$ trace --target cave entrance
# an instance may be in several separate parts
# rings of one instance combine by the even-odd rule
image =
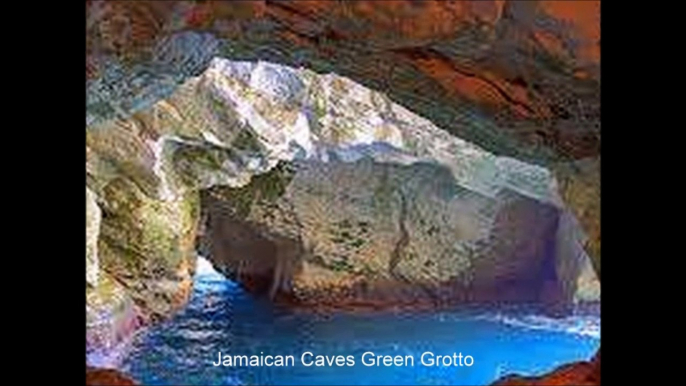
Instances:
[[[125,235],[118,231],[121,219],[137,223],[118,201],[129,196],[148,222],[133,253],[146,250],[165,255],[181,240],[186,248],[187,220],[195,214],[185,212],[189,202],[199,195],[202,231],[197,245],[219,271],[252,292],[306,306],[315,304],[330,307],[434,307],[466,302],[519,302],[570,303],[599,300],[599,285],[582,247],[583,234],[560,198],[556,179],[547,168],[491,153],[457,137],[394,102],[389,97],[336,74],[320,74],[305,68],[294,68],[267,62],[246,62],[215,58],[201,75],[186,80],[171,95],[124,121],[110,122],[88,132],[90,186],[102,197],[104,231],[112,242]],[[183,276],[184,263],[176,258],[169,262],[159,258],[159,271],[174,281]],[[123,259],[111,259],[113,273],[131,269]],[[112,139],[127,144],[120,153],[109,148]],[[154,304],[153,294],[144,293],[139,301]],[[131,240],[115,245],[124,250]]]
[[[216,58],[204,74],[191,80],[152,112],[157,124],[191,115],[197,119],[185,122],[185,136],[163,136],[161,153],[169,160],[159,168],[167,170],[166,187],[193,186],[201,191],[202,223],[204,230],[198,244],[219,271],[254,292],[303,304],[324,304],[332,306],[443,305],[459,302],[537,302],[563,304],[599,299],[599,287],[582,246],[583,236],[575,219],[560,201],[554,176],[546,168],[493,154],[453,136],[391,101],[384,95],[335,74],[321,74],[265,62],[237,62]],[[196,140],[187,136],[197,129]]]

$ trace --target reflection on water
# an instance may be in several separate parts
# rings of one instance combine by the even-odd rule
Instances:
[[[579,316],[555,319],[540,316],[526,310],[489,311],[475,310],[413,314],[333,315],[328,317],[297,313],[275,307],[266,299],[256,299],[214,271],[204,259],[199,259],[194,294],[186,309],[167,322],[155,326],[136,338],[133,349],[124,362],[124,370],[145,384],[163,385],[168,384],[228,385],[251,384],[488,384],[503,374],[513,372],[528,374],[544,372],[566,362],[590,358],[598,348],[600,336],[600,318],[596,316]],[[213,367],[218,351],[232,355],[292,355],[296,358],[294,367]],[[356,365],[348,367],[304,367],[299,358],[305,350],[320,355],[354,355]],[[438,355],[464,354],[475,358],[472,367],[428,367],[420,365],[420,357],[426,350]],[[413,355],[415,359],[413,367],[365,367],[359,359],[366,350],[379,355]]]

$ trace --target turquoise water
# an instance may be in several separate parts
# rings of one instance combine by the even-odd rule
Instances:
[[[474,385],[490,383],[505,373],[533,374],[548,371],[565,362],[590,358],[600,345],[600,316],[576,316],[559,319],[544,317],[525,309],[493,310],[466,310],[417,314],[380,313],[371,315],[336,315],[328,317],[297,313],[275,307],[267,301],[255,298],[211,269],[205,260],[200,260],[194,293],[186,309],[167,322],[155,326],[136,337],[123,365],[125,371],[146,385],[323,384],[411,384],[415,385],[466,384]],[[234,355],[294,355],[295,367],[216,367],[211,364],[217,361],[218,353]],[[428,351],[436,355],[468,354],[475,360],[471,366],[434,367],[421,365],[420,356]],[[301,356],[306,351],[319,355],[353,355],[354,366],[306,367],[300,362]],[[379,355],[412,355],[415,366],[367,367],[362,364],[361,357],[367,350]]]

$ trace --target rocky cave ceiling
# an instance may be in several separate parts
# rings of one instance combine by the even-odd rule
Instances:
[[[87,2],[87,53],[88,123],[118,115],[126,115],[167,95],[187,77],[199,75],[214,56],[238,60],[263,60],[297,67],[302,66],[320,73],[335,72],[387,94],[390,98],[457,136],[495,153],[541,164],[599,156],[600,142],[600,59],[599,2],[590,1],[582,3],[494,1],[473,2],[408,0],[375,2],[293,1],[216,2],[187,1],[167,2]]]
[[[362,164],[366,182],[350,176],[345,165],[325,170],[309,164],[290,186],[291,191],[312,189],[308,173],[335,180],[348,177],[352,191],[364,191],[364,183],[385,186],[386,162],[397,180],[408,181],[432,218],[464,208],[485,208],[493,202],[500,210],[485,216],[507,230],[494,239],[527,239],[527,235],[507,232],[531,228],[542,234],[554,228],[539,224],[560,221],[557,234],[544,236],[559,241],[562,233],[569,248],[555,254],[566,257],[583,247],[591,258],[593,267],[553,267],[576,283],[570,296],[599,297],[600,249],[600,1],[565,2],[561,1],[318,1],[86,1],[87,283],[88,324],[115,309],[140,309],[153,319],[171,314],[189,297],[197,237],[206,231],[198,228],[204,196],[212,186],[248,187],[252,176],[260,173],[268,186],[260,195],[274,188],[272,177],[277,171],[276,188],[283,195],[280,162],[294,159],[301,151],[321,161],[333,154],[359,167],[362,156],[375,159],[372,166]],[[449,274],[462,267],[453,261],[423,271],[403,260],[390,269],[422,282],[425,272]],[[404,217],[405,197],[394,194],[395,217]],[[531,271],[539,261],[521,259],[520,272]],[[442,197],[446,185],[459,186],[460,193]],[[458,223],[464,233],[487,226]],[[367,146],[375,139],[391,145],[396,149]],[[316,145],[304,139],[304,132],[318,136]],[[227,193],[239,207],[245,203],[235,199],[242,190]],[[252,202],[252,209],[270,211],[270,206]],[[316,211],[310,199],[299,212]],[[585,237],[573,234],[578,219]],[[433,231],[432,248],[444,233]],[[407,244],[422,249],[422,243],[409,240]],[[421,163],[428,160],[440,164],[441,168]],[[480,222],[482,215],[462,216]],[[302,83],[304,94],[291,87]],[[510,225],[509,217],[524,219]],[[329,152],[332,144],[343,152]],[[207,109],[214,104],[230,108]]]

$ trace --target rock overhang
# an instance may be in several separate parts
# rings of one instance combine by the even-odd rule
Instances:
[[[233,140],[244,130],[248,131],[259,150],[250,154],[244,152],[237,157],[248,167],[259,165],[273,166],[277,160],[316,159],[325,162],[334,153],[340,160],[353,160],[369,156],[377,162],[433,162],[451,167],[457,182],[488,196],[494,196],[500,188],[509,188],[542,201],[561,206],[561,200],[557,197],[554,178],[546,168],[525,163],[509,157],[496,156],[437,127],[429,121],[392,102],[382,94],[335,74],[318,74],[303,68],[294,68],[266,62],[238,62],[214,57],[205,73],[198,77],[189,79],[168,98],[138,112],[118,125],[140,125],[139,130],[154,131],[158,137],[149,151],[155,156],[155,172],[160,177],[162,152],[166,143],[182,146],[211,147],[218,149],[231,149]],[[161,115],[168,116],[161,127],[152,127]],[[88,126],[88,130],[101,130],[111,122],[103,125]],[[210,100],[212,105],[195,102],[193,98]],[[204,122],[186,118],[193,115],[208,119]]]
[[[89,187],[97,192],[116,178],[131,179],[150,199],[168,203],[174,207],[181,197],[217,187],[241,188],[249,185],[255,177],[268,174],[279,164],[285,162],[296,167],[305,164],[357,164],[361,161],[392,166],[434,165],[424,169],[448,186],[442,199],[449,201],[461,189],[495,203],[517,196],[525,197],[560,212],[568,211],[559,195],[557,179],[546,167],[527,163],[511,157],[495,155],[438,127],[429,120],[392,101],[387,96],[334,73],[321,74],[303,67],[296,68],[263,61],[254,62],[238,61],[215,57],[209,60],[206,70],[197,76],[188,77],[167,97],[124,117],[109,120],[87,127]],[[576,262],[559,268],[564,279],[575,283],[584,265]],[[258,270],[261,275],[270,275],[282,264],[273,261]],[[564,297],[575,296],[576,283],[554,291],[567,291]],[[591,300],[597,296],[597,284],[591,284],[588,291]],[[545,257],[536,257],[529,268],[534,269]],[[524,287],[524,297],[539,296]],[[501,294],[482,296],[500,296],[511,289],[496,288]],[[280,242],[293,249],[292,239]],[[463,245],[458,245],[459,254],[466,253]],[[567,220],[575,230],[578,222]],[[497,221],[489,211],[488,221]]]

